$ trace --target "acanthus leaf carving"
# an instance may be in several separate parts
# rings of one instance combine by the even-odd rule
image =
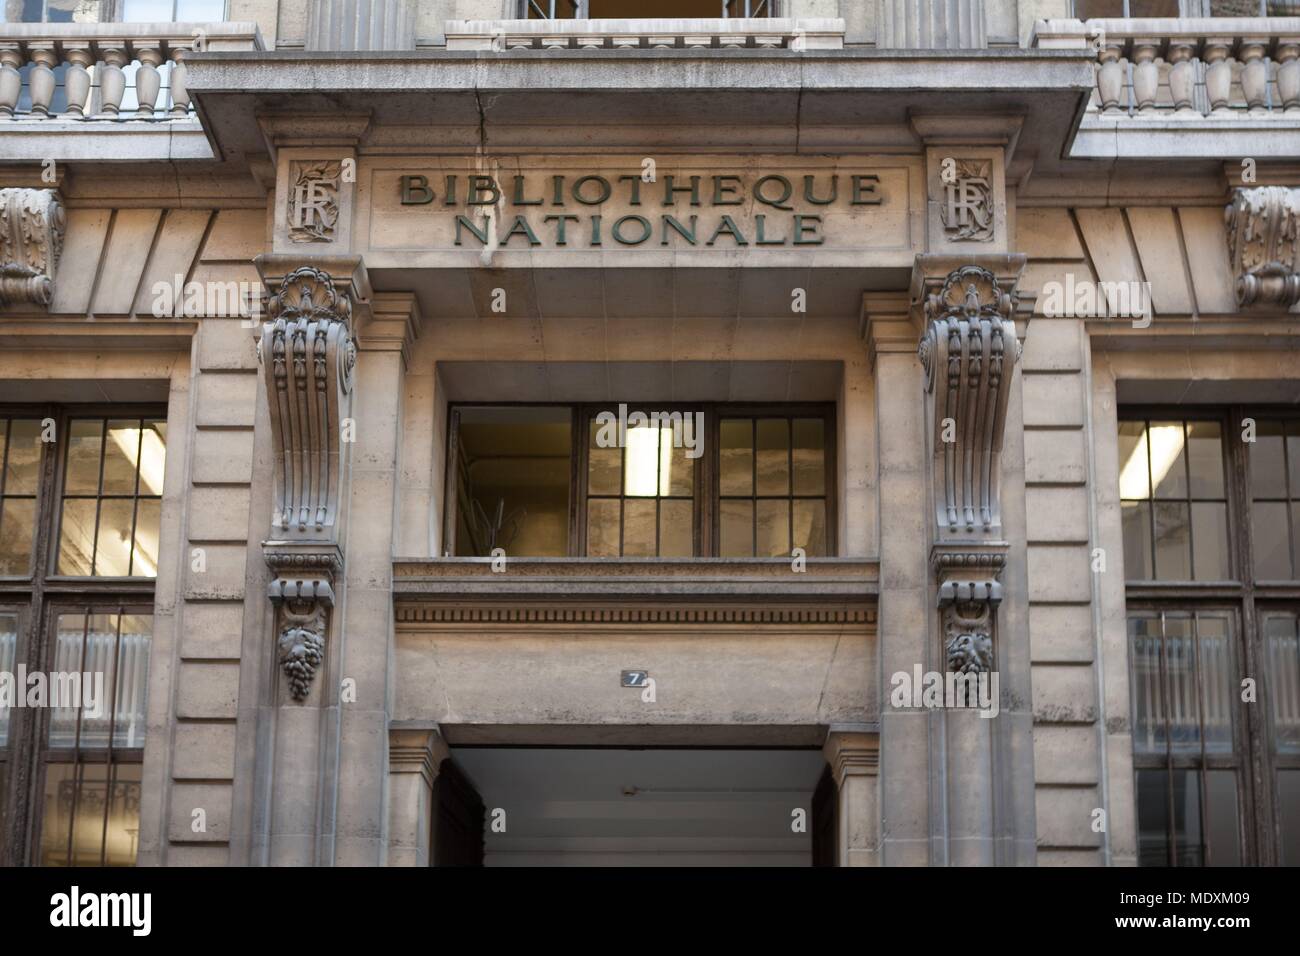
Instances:
[[[1267,305],[1287,309],[1300,301],[1300,267],[1297,256],[1300,249],[1300,189],[1278,186],[1235,188],[1231,201],[1224,211],[1236,300],[1239,306]]]
[[[59,194],[53,189],[0,188],[0,306],[26,303],[48,307],[52,298],[52,286],[61,252],[65,227],[65,213]]]

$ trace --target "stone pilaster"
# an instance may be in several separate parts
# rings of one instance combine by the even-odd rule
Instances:
[[[984,49],[987,45],[984,0],[898,0],[881,0],[878,24],[877,47],[895,49]]]
[[[335,818],[332,800],[340,691],[340,609],[344,595],[346,504],[350,483],[355,364],[354,320],[365,313],[371,290],[356,258],[297,258],[263,255],[255,261],[272,295],[258,348],[269,417],[273,464],[272,518],[262,550],[270,572],[270,653],[277,667],[266,687],[263,712],[268,722],[257,757],[256,788],[267,802],[254,810],[263,830],[255,839],[255,861],[279,865],[312,865],[331,860]]]
[[[933,669],[935,652],[929,639],[930,594],[926,544],[927,528],[926,466],[923,442],[917,438],[925,433],[922,403],[923,377],[915,352],[919,330],[905,293],[872,293],[863,296],[863,333],[873,364],[877,417],[880,566],[881,590],[878,609],[878,678],[882,700],[879,737],[880,854],[885,865],[926,865],[930,860],[930,797],[931,761],[928,744],[930,715],[923,711],[889,706],[890,675]]]
[[[838,788],[836,861],[838,866],[878,866],[881,862],[879,778],[879,735],[873,732],[839,727],[832,725],[822,749],[834,777]]]
[[[443,761],[449,757],[449,747],[436,729],[408,730],[395,730],[389,732],[389,785],[387,865],[392,866],[428,867],[432,862],[431,855],[433,832],[433,786]]]
[[[1020,851],[1025,793],[1032,794],[1032,777],[1021,781],[1015,758],[1032,752],[1032,728],[1027,714],[1001,715],[1005,705],[1022,711],[1029,701],[1027,635],[1018,623],[1004,636],[998,616],[1009,591],[1002,578],[1009,563],[1016,564],[1015,586],[1011,588],[1017,623],[1024,621],[1024,540],[1018,517],[1013,541],[1002,512],[1003,451],[1008,435],[1018,448],[1021,444],[1016,368],[1021,350],[1016,334],[1014,289],[1025,263],[1024,255],[917,256],[910,298],[925,326],[917,347],[923,373],[925,483],[928,500],[927,536],[933,600],[930,615],[931,648],[945,678],[944,706],[932,722],[932,831],[936,863],[975,865],[1015,862]],[[1023,458],[1017,453],[1014,472],[1023,483]]]

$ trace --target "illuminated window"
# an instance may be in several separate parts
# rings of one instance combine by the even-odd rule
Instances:
[[[1297,521],[1300,505],[1300,420],[1268,411],[1236,407],[1180,413],[1125,411],[1118,426],[1118,463],[1128,608],[1129,666],[1139,863],[1149,865],[1300,864],[1300,609],[1295,598]],[[1247,676],[1258,704],[1242,701]],[[1252,721],[1253,707],[1262,707],[1268,718]]]
[[[45,705],[0,710],[0,865],[132,866],[137,854],[142,759],[146,728],[148,675],[153,626],[153,588],[160,557],[160,521],[166,453],[166,424],[157,408],[97,413],[44,407],[0,416],[0,671],[43,674]]]

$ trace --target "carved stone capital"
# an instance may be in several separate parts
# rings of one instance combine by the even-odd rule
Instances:
[[[0,306],[25,303],[48,307],[52,296],[52,285],[61,251],[65,226],[65,215],[59,194],[53,189],[19,188],[0,189]]]
[[[823,754],[831,770],[838,787],[843,788],[847,777],[861,775],[876,776],[879,772],[879,736],[877,732],[843,728],[832,724],[823,746]]]
[[[291,698],[300,703],[307,699],[315,676],[323,665],[330,614],[335,603],[334,582],[342,567],[341,554],[336,546],[303,545],[291,542],[270,541],[263,544],[265,560],[275,575],[268,588],[268,595],[276,610],[276,640],[277,660],[287,680]]]
[[[1225,210],[1226,229],[1237,303],[1242,307],[1262,305],[1288,309],[1300,300],[1300,267],[1297,257],[1300,228],[1300,189],[1274,185],[1234,189],[1231,201]]]
[[[1012,376],[1020,353],[1013,316],[1016,304],[1013,291],[988,267],[966,263],[950,270],[940,281],[937,276],[914,278],[914,300],[922,303],[925,325],[917,350],[925,374],[925,398],[930,416],[937,541],[995,539],[1001,535],[1000,488],[1001,455]],[[1023,268],[1023,257],[999,257],[1018,260]]]

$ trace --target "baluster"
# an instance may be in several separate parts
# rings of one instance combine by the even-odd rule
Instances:
[[[1231,41],[1223,38],[1213,38],[1206,41],[1204,58],[1207,65],[1205,82],[1212,115],[1223,116],[1231,113],[1228,105],[1231,86],[1231,66],[1228,57]]]
[[[1265,59],[1265,42],[1255,38],[1242,40],[1239,55],[1244,64],[1241,76],[1241,82],[1249,111],[1254,114],[1265,112],[1265,103],[1267,92],[1267,67]]]
[[[157,68],[162,62],[159,47],[138,47],[135,51],[136,58],[141,63],[135,75],[138,105],[137,114],[141,117],[152,117],[158,100],[161,86],[161,78]]]
[[[23,55],[16,44],[7,44],[0,48],[0,117],[13,118],[21,92],[21,76],[19,71],[23,64]]]
[[[175,47],[170,50],[172,65],[170,84],[170,88],[172,103],[170,114],[175,118],[181,118],[188,115],[190,103],[190,97],[186,84],[186,69],[183,59],[185,51],[183,47]]]
[[[50,105],[56,85],[53,69],[58,63],[52,44],[37,45],[32,43],[28,48],[32,64],[28,79],[29,91],[32,103],[32,113],[44,117],[48,117]]]
[[[121,46],[103,46],[101,50],[102,65],[98,71],[100,79],[101,111],[110,116],[118,116],[125,90],[125,77],[121,68],[127,63],[125,48]]]
[[[1188,114],[1199,115],[1192,105],[1195,87],[1195,68],[1193,60],[1194,49],[1191,42],[1183,40],[1170,41],[1169,60],[1171,64],[1169,79],[1174,109],[1177,114]]]
[[[1159,72],[1156,59],[1158,41],[1143,39],[1134,41],[1133,64],[1134,62],[1133,83],[1134,98],[1137,110],[1143,113],[1153,112],[1159,85]]]
[[[84,117],[91,86],[91,79],[87,68],[93,64],[93,57],[88,43],[65,43],[64,48],[67,67],[65,74],[65,89],[67,97],[66,114],[73,117]]]
[[[1281,106],[1289,114],[1300,113],[1300,38],[1289,37],[1279,41],[1277,56],[1279,63],[1277,74],[1277,84]]]
[[[1114,44],[1107,44],[1100,49],[1098,54],[1100,63],[1097,76],[1098,89],[1103,113],[1116,114],[1124,112],[1118,103],[1123,90],[1124,70],[1120,60],[1121,46]]]

